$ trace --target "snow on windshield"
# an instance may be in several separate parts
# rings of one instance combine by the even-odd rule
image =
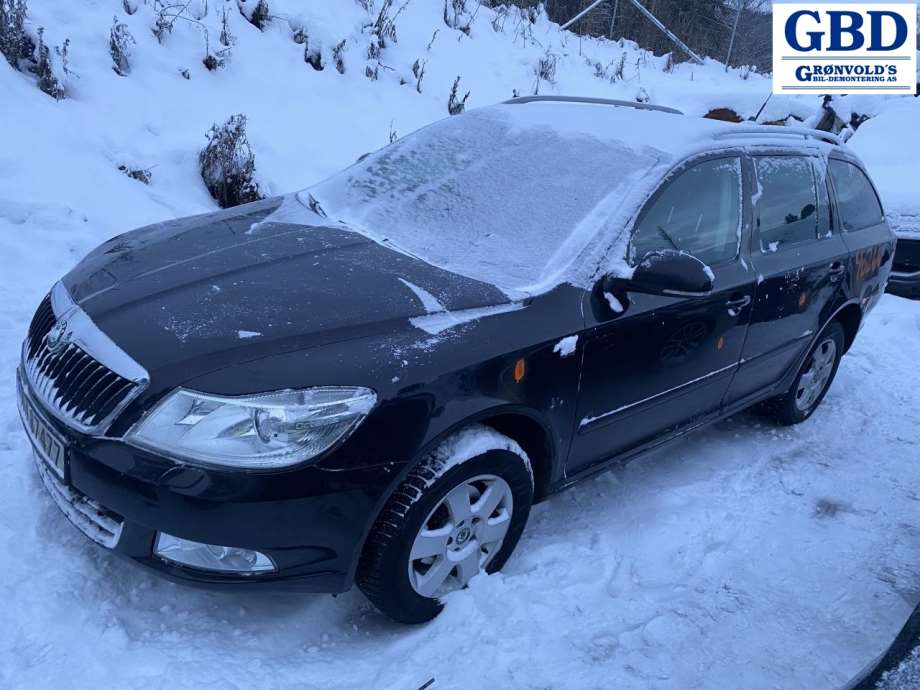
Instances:
[[[511,296],[542,292],[561,282],[585,283],[597,268],[577,259],[592,242],[603,243],[597,234],[608,225],[628,190],[666,155],[652,147],[621,142],[607,115],[612,108],[604,107],[578,112],[557,109],[540,118],[531,106],[490,107],[440,121],[373,154],[353,166],[299,195],[301,201],[329,217],[382,243],[446,269],[496,285]]]

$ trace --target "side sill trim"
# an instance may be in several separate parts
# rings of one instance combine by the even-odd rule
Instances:
[[[588,416],[583,418],[579,423],[579,431],[594,424],[599,421],[613,416],[619,414],[632,408],[654,400],[689,386],[738,367],[741,362],[736,362],[732,364],[713,371],[679,385],[645,398],[616,408],[595,416]]]

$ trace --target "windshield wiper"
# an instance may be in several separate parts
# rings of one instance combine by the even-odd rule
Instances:
[[[308,208],[315,213],[322,217],[326,219],[327,215],[320,204],[320,203],[312,194],[308,194]]]
[[[680,248],[673,239],[661,225],[655,226],[659,232],[671,245],[674,249],[680,251]]]

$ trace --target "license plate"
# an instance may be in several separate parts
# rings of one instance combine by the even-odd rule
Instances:
[[[66,482],[66,472],[67,458],[66,447],[35,409],[29,397],[20,391],[22,416],[25,427],[37,455],[54,473],[62,482]]]

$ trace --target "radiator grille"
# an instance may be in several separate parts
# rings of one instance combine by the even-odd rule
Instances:
[[[49,295],[41,303],[32,320],[23,351],[23,370],[34,396],[55,416],[83,431],[97,431],[106,424],[139,393],[144,382],[122,376],[90,353],[83,345],[85,339],[79,330],[99,332],[96,338],[105,338],[76,305],[67,304],[67,313],[55,314],[58,302]],[[113,351],[117,349],[110,342],[101,351]]]

